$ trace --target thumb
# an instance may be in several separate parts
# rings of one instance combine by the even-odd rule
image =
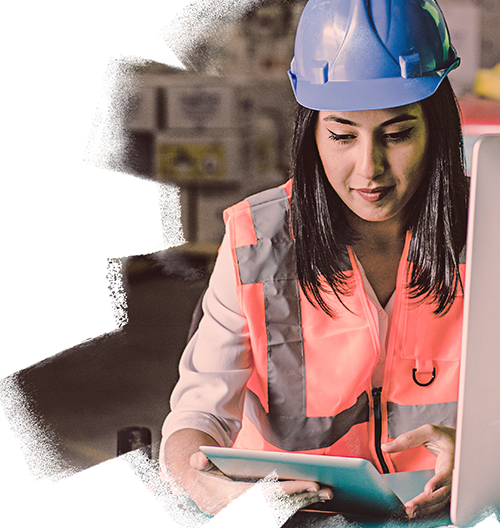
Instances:
[[[415,434],[415,430],[402,434],[395,439],[389,442],[381,444],[381,448],[384,452],[391,453],[399,452],[416,447],[422,445],[422,440]]]
[[[392,441],[381,445],[382,451],[392,453],[402,451],[420,446],[426,445],[430,440],[437,436],[433,426],[427,424],[406,432],[400,435]]]
[[[406,438],[404,439],[398,437],[396,439],[386,443],[381,444],[382,451],[389,453],[394,453],[398,452],[403,451],[412,447]]]
[[[190,456],[190,464],[192,468],[201,471],[210,471],[214,466],[212,462],[200,451],[199,451]]]

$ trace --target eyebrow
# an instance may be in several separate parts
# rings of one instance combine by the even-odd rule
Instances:
[[[397,123],[406,121],[417,120],[418,117],[408,113],[404,113],[396,116],[380,124],[378,128],[388,126]],[[332,114],[325,117],[322,121],[333,121],[342,124],[355,127],[360,127],[361,125],[347,119]]]

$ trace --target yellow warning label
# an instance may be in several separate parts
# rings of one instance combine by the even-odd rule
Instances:
[[[161,143],[157,145],[157,177],[161,180],[186,181],[200,181],[221,180],[225,178],[226,172],[226,150],[224,145],[220,143]]]

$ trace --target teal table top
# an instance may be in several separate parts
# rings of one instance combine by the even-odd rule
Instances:
[[[53,506],[0,511],[0,528],[62,528],[69,524],[86,521],[112,521],[119,522],[130,528],[226,528],[234,525],[202,514],[191,500],[181,495],[172,496],[166,495],[159,497],[154,497]],[[370,527],[383,528],[403,527],[410,528],[434,528],[450,525],[450,518],[447,512],[410,521],[403,519],[396,519],[318,512],[298,512],[267,524],[267,528],[328,528],[347,527],[366,528]]]

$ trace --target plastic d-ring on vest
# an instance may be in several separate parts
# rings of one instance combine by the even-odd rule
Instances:
[[[413,380],[417,385],[422,387],[426,387],[430,385],[434,382],[436,375],[436,369],[434,366],[431,376],[430,380],[425,383],[422,383],[418,381],[416,377],[417,369],[415,368],[412,369],[412,374]]]
[[[294,56],[289,73],[295,97],[300,104],[310,109],[340,111],[382,109],[410,104],[426,98],[433,94],[449,71],[457,67],[460,61],[451,43],[443,15],[435,0],[309,0],[304,9],[297,28]]]

